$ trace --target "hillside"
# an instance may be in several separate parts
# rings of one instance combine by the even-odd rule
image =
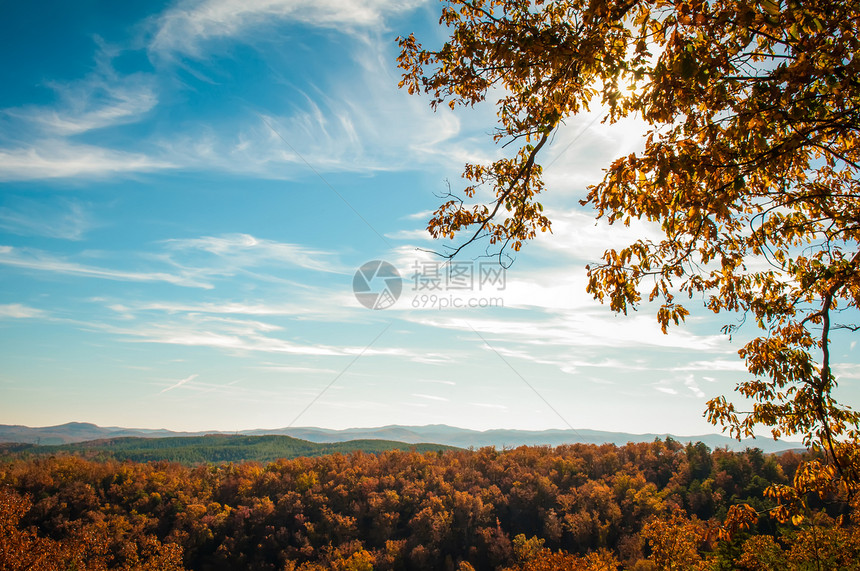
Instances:
[[[191,467],[177,463],[94,461],[67,454],[21,459],[1,465],[0,484],[0,542],[4,569],[51,571],[55,569],[157,569],[161,571],[240,569],[259,571],[437,571],[530,571],[556,569],[586,571],[680,569],[856,569],[860,554],[856,509],[843,523],[818,512],[814,525],[795,525],[772,517],[776,503],[763,492],[770,484],[787,485],[809,454],[764,455],[758,449],[738,453],[668,440],[621,446],[580,444],[561,447],[522,447],[504,452],[488,448],[431,453],[396,451],[298,458],[268,463],[226,463]],[[189,439],[150,440],[143,442],[199,451],[217,443],[248,447],[277,443],[312,449],[307,443],[283,438],[215,436]],[[730,510],[746,502],[757,515],[742,533],[723,533]],[[126,439],[113,442],[115,449],[139,447],[142,442]],[[828,508],[847,514],[848,505],[832,504]]]
[[[765,437],[738,441],[719,434],[710,434],[687,436],[659,433],[638,434],[584,429],[570,430],[543,430],[539,431],[494,429],[481,431],[436,424],[423,426],[394,425],[366,428],[352,428],[339,430],[313,427],[291,427],[249,430],[231,434],[258,436],[281,435],[321,444],[363,440],[385,440],[411,444],[430,443],[461,448],[492,446],[501,449],[522,446],[557,446],[569,444],[610,444],[623,445],[629,442],[651,442],[669,437],[682,443],[702,442],[713,448],[726,447],[731,450],[741,451],[747,448],[758,448],[768,453],[803,448],[800,443],[773,440]],[[116,427],[101,427],[94,424],[73,422],[56,426],[34,428],[17,425],[0,425],[0,443],[7,442],[47,445],[69,444],[97,440],[131,437],[149,438],[202,436],[221,433],[215,431],[201,432],[174,432],[162,429],[140,429]]]
[[[354,440],[336,443],[320,444],[281,435],[254,436],[210,434],[202,436],[157,438],[125,437],[102,439],[70,444],[42,446],[30,444],[0,444],[0,459],[8,460],[65,453],[78,455],[91,459],[144,462],[155,461],[172,461],[190,465],[205,463],[244,462],[271,462],[282,458],[315,457],[336,453],[350,453],[358,451],[372,453],[390,450],[413,450],[420,452],[454,449],[448,446],[422,443],[410,443],[382,440]]]

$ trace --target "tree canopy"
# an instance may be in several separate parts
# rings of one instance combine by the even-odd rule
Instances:
[[[441,452],[390,451],[279,460],[271,463],[227,463],[186,466],[170,462],[94,461],[64,454],[0,462],[0,567],[3,571],[108,570],[162,571],[239,569],[253,571],[455,571],[501,571],[653,569],[810,569],[817,560],[825,569],[848,568],[860,557],[860,526],[841,527],[832,518],[806,522],[797,530],[764,520],[726,527],[720,523],[742,501],[766,511],[776,504],[761,493],[767,485],[784,485],[796,478],[803,454],[766,455],[757,449],[736,452],[668,439],[622,446],[579,444],[557,447],[524,447],[503,451],[490,448]],[[771,565],[737,563],[760,552],[766,554]]]
[[[836,382],[830,348],[835,330],[857,331],[860,278],[860,4],[839,0],[446,0],[440,20],[451,36],[439,49],[425,49],[413,35],[399,38],[403,88],[432,95],[431,105],[472,106],[492,96],[499,114],[494,139],[517,148],[513,155],[488,164],[466,164],[464,174],[467,186],[440,205],[427,226],[433,237],[461,240],[448,255],[456,255],[465,244],[484,239],[500,251],[520,249],[525,242],[551,227],[538,198],[545,189],[538,153],[569,117],[602,104],[608,122],[635,115],[648,124],[643,150],[614,160],[582,202],[610,223],[629,224],[634,218],[658,224],[663,231],[660,241],[640,240],[620,250],[606,251],[601,262],[588,267],[588,291],[619,313],[637,307],[644,299],[660,301],[656,317],[664,332],[689,314],[681,299],[699,297],[712,312],[739,312],[762,331],[739,351],[752,376],[736,385],[746,404],[737,406],[721,396],[708,402],[707,418],[739,437],[764,424],[777,436],[802,435],[807,444],[823,444],[837,473],[857,472],[845,439],[856,439],[858,413],[834,399]],[[480,186],[491,188],[495,199],[485,204],[467,205]]]

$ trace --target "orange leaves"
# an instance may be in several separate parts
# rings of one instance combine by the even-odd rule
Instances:
[[[650,558],[656,565],[658,569],[667,570],[696,569],[703,562],[699,552],[700,545],[706,540],[707,534],[706,526],[694,516],[690,519],[680,511],[675,511],[667,519],[657,518],[653,519],[643,528],[642,535],[648,542],[652,552]]]
[[[544,540],[535,536],[529,539],[522,533],[514,537],[513,546],[518,562],[517,566],[503,569],[502,571],[554,571],[560,569],[572,571],[617,571],[620,567],[620,563],[612,553],[604,549],[589,553],[583,557],[570,554],[564,551],[555,552],[543,546]]]
[[[599,97],[609,108],[605,121],[636,115],[650,125],[643,151],[614,160],[583,203],[611,223],[642,219],[659,223],[664,238],[605,252],[601,263],[589,266],[587,291],[619,313],[636,307],[645,291],[650,301],[662,300],[655,317],[662,330],[684,321],[689,311],[672,300],[675,294],[701,295],[708,310],[739,312],[763,332],[740,351],[753,377],[737,387],[754,405],[741,413],[724,401],[712,401],[707,417],[740,436],[764,424],[776,434],[801,436],[808,442],[825,440],[829,446],[860,420],[857,414],[834,401],[829,345],[837,314],[852,316],[860,304],[860,87],[860,13],[857,2],[821,0],[800,3],[783,0],[610,0],[494,1],[449,0],[442,9],[441,23],[449,28],[451,38],[435,51],[423,48],[411,35],[400,40],[401,87],[433,96],[432,105],[475,105],[492,89],[499,93],[495,142],[518,145],[516,152],[489,165],[466,165],[464,196],[472,200],[481,188],[490,191],[486,204],[466,207],[460,199],[445,202],[427,226],[433,236],[454,239],[465,234],[466,244],[479,240],[516,251],[550,225],[536,198],[545,190],[537,155],[557,126]],[[637,83],[636,93],[625,93],[618,86]]]
[[[434,235],[447,236],[473,225],[479,226],[473,237],[486,236],[493,242],[519,249],[524,241],[549,228],[549,220],[536,214],[533,198],[542,188],[539,168],[528,145],[531,141],[546,139],[562,118],[587,107],[594,90],[591,85],[607,69],[607,74],[614,76],[627,65],[624,61],[629,33],[622,16],[609,22],[601,19],[612,14],[603,4],[571,0],[564,2],[539,2],[533,7],[521,2],[470,2],[458,0],[443,7],[441,23],[452,28],[451,39],[437,51],[424,51],[411,35],[400,39],[401,54],[397,62],[405,72],[401,84],[412,93],[420,89],[434,95],[433,106],[445,101],[452,107],[461,104],[472,105],[482,100],[489,86],[501,87],[506,94],[499,102],[500,129],[494,137],[498,140],[505,137],[523,138],[527,143],[513,160],[502,160],[493,164],[487,178],[466,171],[465,179],[492,183],[496,199],[512,216],[509,223],[491,223],[482,219],[463,220],[465,226],[438,214],[431,224]],[[594,14],[583,14],[580,22],[591,21],[591,27],[580,29],[570,25],[570,19],[580,10]],[[434,70],[426,75],[423,68],[429,64]]]
[[[525,447],[504,451],[488,448],[436,453],[392,452],[284,460],[267,465],[235,464],[189,468],[171,464],[98,463],[58,458],[13,462],[0,476],[0,567],[18,569],[179,569],[182,555],[192,569],[394,570],[402,568],[614,571],[618,569],[809,569],[852,569],[860,556],[860,529],[855,525],[860,499],[833,506],[839,511],[854,509],[851,519],[836,521],[809,507],[826,491],[827,500],[843,501],[851,495],[840,487],[838,473],[821,460],[803,464],[797,454],[765,455],[755,449],[740,453],[660,439],[622,446],[577,444],[555,448]],[[765,515],[768,511],[789,526],[766,526],[773,535],[757,535],[757,510],[740,502],[748,502]],[[857,443],[846,443],[838,453],[845,470],[860,463]],[[86,513],[77,512],[78,494],[88,488],[96,491],[95,502]],[[774,484],[763,499],[757,490],[768,483]],[[159,502],[140,502],[142,495],[161,498]],[[726,509],[729,513],[721,523],[715,517]]]
[[[676,325],[685,320],[686,316],[689,315],[689,311],[682,306],[673,304],[665,304],[658,309],[657,319],[663,333],[666,334],[669,321],[672,321]]]
[[[721,539],[729,542],[738,531],[748,529],[755,525],[758,521],[758,514],[756,510],[747,504],[738,504],[730,507],[719,533]]]
[[[800,466],[796,472],[793,483],[794,489],[799,496],[803,496],[809,493],[815,493],[822,499],[836,493],[837,477],[838,476],[836,468],[831,464],[822,464],[820,461],[814,460],[805,463]]]

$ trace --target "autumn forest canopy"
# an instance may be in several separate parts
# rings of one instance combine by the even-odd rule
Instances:
[[[0,569],[300,569],[304,570],[487,569],[672,569],[805,569],[817,561],[829,568],[846,568],[860,557],[860,532],[838,523],[852,507],[829,496],[812,502],[803,520],[796,523],[777,517],[778,501],[765,490],[804,482],[802,461],[813,459],[790,452],[766,456],[756,449],[738,453],[668,440],[622,446],[571,445],[557,448],[525,447],[503,452],[488,447],[476,451],[359,453],[257,463],[187,466],[171,463],[96,462],[69,455],[18,461],[0,467]],[[755,512],[732,516],[744,502]]]

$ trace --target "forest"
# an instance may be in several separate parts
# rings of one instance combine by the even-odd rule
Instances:
[[[160,460],[188,464],[255,461],[260,462],[270,462],[283,458],[310,457],[338,453],[348,453],[359,451],[372,453],[395,449],[412,450],[420,452],[454,449],[449,446],[434,444],[408,444],[401,442],[373,439],[366,439],[329,443],[317,443],[282,435],[249,436],[240,435],[210,434],[205,436],[152,438],[134,437],[121,437],[58,445],[40,445],[20,443],[0,443],[0,461],[22,459],[39,456],[69,453],[95,460],[107,460],[147,462]]]
[[[169,462],[93,461],[70,453],[8,461],[0,465],[0,569],[142,569],[377,570],[707,569],[849,569],[860,559],[860,534],[845,518],[853,506],[821,496],[810,501],[810,514],[780,522],[778,501],[768,497],[768,487],[797,484],[804,461],[816,462],[809,452],[766,455],[754,448],[739,453],[666,439],[623,446],[578,444],[559,447],[522,447],[511,450],[387,451],[283,459],[267,464],[252,462],[190,466]]]

